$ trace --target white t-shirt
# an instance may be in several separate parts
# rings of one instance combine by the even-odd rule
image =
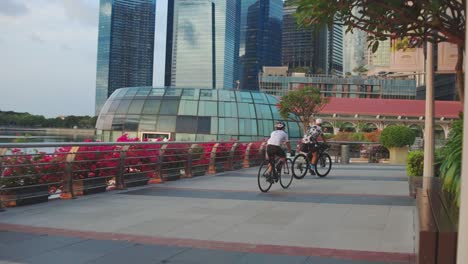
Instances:
[[[276,130],[271,133],[270,137],[267,142],[268,145],[271,145],[282,146],[280,145],[288,141],[288,137],[287,133],[282,130]]]

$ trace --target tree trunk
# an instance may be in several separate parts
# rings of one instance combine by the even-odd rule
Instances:
[[[461,103],[463,104],[464,102],[464,82],[463,65],[464,49],[462,45],[457,45],[458,49],[458,57],[455,69],[456,73],[456,85],[459,98]]]

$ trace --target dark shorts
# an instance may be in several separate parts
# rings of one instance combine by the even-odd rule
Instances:
[[[267,145],[267,150],[266,148],[267,155],[269,159],[273,159],[276,157],[274,156],[282,157],[286,157],[286,153],[284,151],[280,146],[272,145]]]
[[[318,149],[318,145],[315,143],[302,143],[301,148],[301,152],[308,153],[312,153],[317,151]]]

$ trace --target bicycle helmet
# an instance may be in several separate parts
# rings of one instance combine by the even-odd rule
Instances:
[[[315,124],[317,125],[321,125],[323,121],[321,118],[319,118],[315,120]]]
[[[275,128],[278,129],[284,129],[286,125],[285,124],[283,121],[277,121],[275,124]]]

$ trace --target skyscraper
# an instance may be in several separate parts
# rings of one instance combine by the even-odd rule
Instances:
[[[310,71],[315,72],[315,60],[314,60],[316,49],[316,38],[314,38],[314,32],[313,28],[299,28],[299,27],[294,16],[297,7],[284,4],[284,8],[282,34],[282,65],[287,66],[291,69],[299,67],[308,68]]]
[[[155,22],[155,0],[101,0],[100,4],[99,27],[96,84],[96,93],[95,110],[98,115],[107,98],[118,88],[134,86],[151,86],[153,77],[153,61]]]
[[[258,75],[263,66],[281,66],[281,31],[283,15],[283,0],[243,0],[241,6],[241,20],[240,43],[239,59],[240,65],[240,88],[246,90],[258,90],[259,84],[258,79]]]
[[[328,28],[328,61],[327,74],[343,75],[343,26],[335,24]]]

